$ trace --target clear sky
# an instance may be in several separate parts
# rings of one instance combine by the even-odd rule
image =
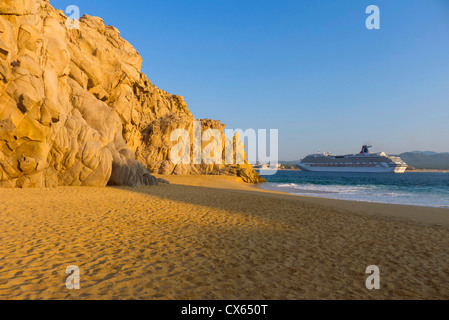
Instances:
[[[132,1],[68,0],[49,0],[53,6],[64,10],[69,4],[79,5],[81,13],[102,17],[105,22],[118,28],[122,36],[136,48],[143,58],[143,72],[160,88],[174,94],[183,95],[196,118],[219,119],[230,128],[279,129],[279,159],[284,160],[298,159],[318,150],[340,153],[358,152],[364,142],[375,146],[372,150],[393,153],[416,150],[449,151],[449,0],[188,0],[136,0]],[[380,6],[381,30],[369,30],[365,28],[366,7],[372,4]]]

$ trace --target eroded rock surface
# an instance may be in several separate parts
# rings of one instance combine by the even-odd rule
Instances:
[[[101,18],[84,16],[80,20],[79,29],[66,28],[67,17],[60,10],[56,10],[45,0],[1,0],[0,5],[0,187],[51,187],[60,185],[85,186],[124,185],[132,186],[158,184],[157,179],[149,173],[174,174],[227,174],[240,176],[246,182],[263,182],[262,178],[247,164],[229,166],[219,165],[173,165],[169,159],[170,148],[176,143],[169,140],[173,129],[184,128],[191,131],[194,119],[182,97],[171,94],[156,88],[141,71],[142,58],[128,42],[121,38],[118,30],[111,26],[105,26]],[[223,130],[224,126],[217,121],[203,120],[203,127]]]

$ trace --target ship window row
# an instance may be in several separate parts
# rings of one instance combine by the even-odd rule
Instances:
[[[364,163],[352,164],[346,163],[348,164],[338,163],[325,163],[321,164],[308,164],[312,167],[375,167],[380,165],[373,163]]]
[[[353,165],[351,164],[358,165],[375,164],[381,164],[378,162],[322,162],[318,163],[314,163],[319,165],[330,164],[347,165]],[[310,162],[309,164],[311,164]]]
[[[348,164],[355,163],[375,163],[386,162],[390,162],[390,160],[388,159],[375,158],[369,159],[360,159],[354,158],[342,160],[338,159],[312,159],[306,158],[302,161],[305,163],[350,163]]]

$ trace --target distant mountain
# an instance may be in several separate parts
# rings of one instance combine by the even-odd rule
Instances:
[[[428,169],[449,170],[449,152],[441,153],[434,152],[430,151],[423,151],[425,152],[417,151],[403,153],[399,155],[408,165],[417,169]]]
[[[432,151],[412,151],[408,153],[419,153],[430,156],[438,154],[449,154],[449,152],[441,153],[436,152]]]

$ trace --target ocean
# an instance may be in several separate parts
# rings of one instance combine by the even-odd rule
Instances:
[[[285,192],[293,194],[334,199],[409,205],[419,206],[449,208],[449,173],[419,172],[407,172],[403,174],[387,173],[335,173],[313,172],[282,170],[271,176],[262,176],[268,181],[260,188]]]

